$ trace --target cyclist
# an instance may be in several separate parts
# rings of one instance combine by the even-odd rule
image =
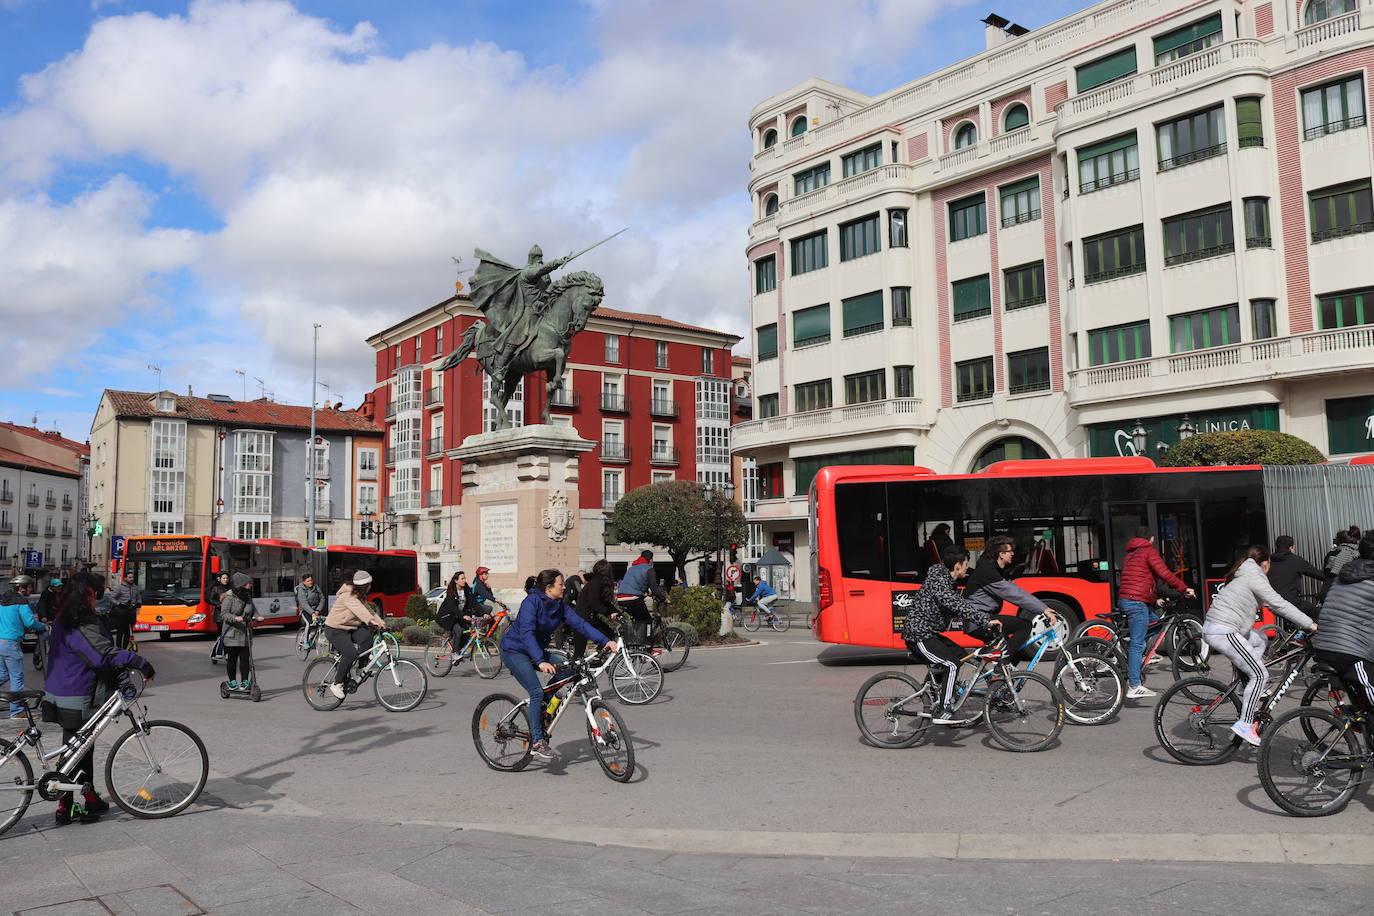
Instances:
[[[445,629],[450,631],[454,656],[460,654],[466,643],[466,633],[475,616],[479,616],[481,612],[473,591],[468,585],[465,572],[460,570],[454,573],[447,586],[446,591],[436,614],[436,622]]]
[[[231,589],[223,595],[217,617],[222,635],[226,656],[226,670],[230,690],[248,689],[250,685],[249,672],[251,660],[248,655],[248,630],[256,615],[251,593],[252,579],[247,573],[237,572],[232,575]],[[242,673],[241,683],[236,677],[236,670]]]
[[[1232,725],[1232,730],[1249,744],[1258,745],[1260,740],[1254,720],[1268,676],[1263,660],[1266,637],[1254,627],[1259,609],[1264,606],[1290,620],[1303,629],[1315,631],[1317,626],[1312,619],[1277,593],[1269,582],[1270,554],[1267,545],[1257,544],[1250,547],[1244,556],[1233,565],[1210,605],[1204,622],[1203,637],[1208,646],[1228,657],[1247,681],[1243,694],[1240,719]]]
[[[776,614],[772,608],[778,597],[776,590],[765,580],[760,576],[754,576],[754,588],[751,599],[759,610],[764,612],[768,618],[775,618]]]
[[[63,580],[57,577],[52,577],[39,597],[36,610],[39,621],[46,622],[54,617],[61,603]]]
[[[313,573],[306,572],[294,590],[296,608],[304,624],[309,626],[318,623],[320,611],[325,610],[326,605],[322,591],[315,585]]]
[[[657,583],[654,571],[652,550],[644,549],[640,555],[628,568],[618,588],[617,595],[620,608],[632,618],[636,645],[644,641],[651,618],[645,599],[651,593],[656,602],[666,602],[666,595]]]
[[[544,649],[555,629],[564,624],[610,651],[617,650],[617,644],[586,622],[564,601],[565,585],[563,575],[557,569],[544,569],[536,578],[536,589],[524,599],[513,624],[502,639],[500,645],[503,663],[529,695],[530,702],[527,711],[533,755],[546,760],[556,760],[559,755],[549,745],[542,728],[543,705],[543,686],[536,671],[553,674],[557,668],[548,660]]]
[[[1352,699],[1367,710],[1374,710],[1374,533],[1363,535],[1358,545],[1356,558],[1345,563],[1327,594],[1323,607],[1320,631],[1312,637],[1312,646],[1316,657],[1335,668],[1352,693]]]
[[[335,601],[325,620],[325,632],[332,647],[340,658],[334,669],[334,679],[328,686],[331,693],[341,700],[355,685],[351,677],[353,667],[359,656],[371,643],[373,630],[379,631],[385,627],[384,620],[373,611],[366,601],[372,581],[371,574],[364,570],[346,570]]]
[[[25,632],[41,633],[47,629],[43,622],[36,619],[26,596],[16,589],[10,589],[0,596],[0,684],[8,683],[7,690],[20,691],[24,689],[24,663],[22,643]],[[15,718],[24,715],[24,705],[16,701],[10,703],[10,717]]]
[[[51,629],[42,705],[43,720],[61,725],[64,743],[71,740],[79,729],[107,699],[114,685],[114,675],[122,668],[138,668],[149,682],[154,678],[154,667],[140,656],[113,641],[106,620],[95,611],[95,601],[104,590],[104,578],[97,574],[82,572],[72,577],[63,602]],[[74,818],[83,823],[93,823],[110,806],[93,791],[84,792],[81,803],[76,803],[71,792],[59,796],[55,818],[57,825],[70,824]],[[94,748],[93,744],[78,764],[73,780],[94,781]]]
[[[1005,601],[1031,613],[1046,615],[1052,627],[1058,624],[1058,618],[1042,601],[1016,585],[1009,579],[1010,567],[1016,552],[1013,539],[1002,534],[988,539],[977,566],[970,574],[962,594],[1001,625],[1001,633],[1006,639],[1013,659],[1030,637],[1032,629],[1031,621],[1018,615],[998,614]],[[986,642],[996,635],[982,628],[977,630],[967,631],[970,636]]]
[[[111,608],[109,616],[112,633],[116,643],[121,646],[126,646],[130,643],[133,625],[136,619],[137,612],[142,603],[142,591],[137,585],[134,571],[128,568],[124,573],[121,582],[110,591],[110,600]]]
[[[1141,526],[1125,545],[1126,557],[1121,573],[1118,595],[1118,608],[1125,614],[1129,627],[1130,641],[1127,654],[1127,698],[1138,699],[1156,696],[1156,692],[1142,685],[1141,670],[1149,628],[1158,622],[1159,618],[1151,609],[1162,601],[1157,594],[1156,581],[1161,581],[1190,598],[1195,597],[1195,592],[1168,568],[1154,545],[1155,536],[1148,526]]]
[[[603,632],[614,632],[614,625],[611,618],[618,611],[615,592],[615,580],[611,565],[607,559],[600,559],[594,563],[575,600],[576,613],[587,623]],[[572,641],[572,658],[581,658],[585,654],[588,638],[580,633],[574,633]]]
[[[510,610],[504,603],[496,599],[489,584],[490,570],[486,567],[479,567],[475,573],[475,580],[472,587],[472,592],[479,606],[483,607],[483,612],[489,614],[494,612],[496,606],[503,610]]]
[[[1323,572],[1305,559],[1293,552],[1295,541],[1290,535],[1281,535],[1276,540],[1270,559],[1269,580],[1275,591],[1285,599],[1313,618],[1317,617],[1318,609],[1317,605],[1300,597],[1300,579],[1305,576],[1324,586],[1326,581]]]

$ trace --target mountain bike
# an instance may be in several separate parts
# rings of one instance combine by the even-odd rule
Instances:
[[[1186,608],[1178,598],[1166,598],[1158,608],[1160,620],[1147,630],[1147,642],[1142,658],[1142,673],[1163,652],[1170,657],[1170,669],[1175,681],[1205,670],[1210,650],[1202,638],[1202,621],[1193,610]],[[1109,658],[1123,673],[1127,667],[1126,653],[1130,642],[1129,624],[1125,612],[1113,610],[1104,615],[1087,620],[1074,630],[1071,638],[1075,640],[1087,637],[1101,639],[1111,644],[1113,651]]]
[[[552,739],[553,732],[576,700],[582,700],[588,738],[593,754],[606,775],[614,781],[627,782],[633,775],[635,763],[632,740],[618,712],[601,698],[593,669],[608,662],[600,654],[591,658],[571,660],[543,689],[543,727],[546,738]],[[479,702],[472,716],[472,736],[478,752],[490,768],[501,771],[519,771],[527,766],[532,756],[527,713],[530,700],[497,693],[488,696]]]
[[[334,652],[317,657],[306,667],[302,681],[302,689],[308,703],[316,710],[326,711],[338,708],[344,701],[329,689],[337,678],[343,678],[345,695],[355,693],[367,679],[373,679],[375,698],[388,711],[403,712],[412,710],[422,702],[427,692],[427,678],[423,669],[411,661],[401,658],[399,644],[395,634],[388,632],[375,633],[372,647],[359,655],[356,666],[361,668],[357,681],[352,681],[348,672],[337,671],[341,656]]]
[[[313,655],[324,654],[329,650],[327,640],[323,639],[324,619],[315,620],[298,611],[301,621],[301,625],[298,630],[295,645],[296,654],[302,661]]]
[[[650,614],[650,622],[642,638],[636,633],[632,618],[621,612],[612,618],[616,624],[618,638],[623,644],[628,638],[633,648],[640,649],[652,655],[665,673],[674,671],[683,666],[690,652],[687,633],[679,627],[664,624],[662,616],[657,613]]]
[[[501,671],[503,666],[497,641],[493,636],[497,629],[498,619],[489,614],[474,618],[464,631],[466,639],[462,649],[456,652],[453,649],[451,632],[432,637],[424,655],[425,668],[436,677],[446,677],[455,665],[470,659],[479,676],[484,679],[495,678]]]
[[[92,792],[95,774],[76,771],[79,761],[111,724],[124,716],[131,727],[112,742],[103,771],[109,795],[120,808],[138,818],[164,818],[180,813],[197,799],[209,778],[208,756],[203,742],[190,728],[170,720],[148,720],[145,706],[139,700],[138,688],[121,678],[114,692],[68,742],[48,753],[43,747],[41,730],[34,720],[31,709],[42,699],[44,690],[0,691],[0,700],[22,702],[27,725],[13,741],[0,739],[0,835],[22,819],[35,793],[44,800],[55,801],[63,794]],[[39,767],[48,767],[37,780],[23,747],[33,747]]]
[[[751,610],[747,613],[740,611],[741,624],[747,631],[756,632],[765,624],[777,632],[786,632],[791,626],[790,618],[781,616],[770,607],[764,607],[754,604]]]
[[[631,705],[642,705],[650,702],[658,696],[662,689],[664,678],[663,669],[655,657],[636,647],[627,646],[624,642],[620,642],[615,653],[598,653],[590,669],[593,676],[598,677],[604,673],[608,674],[613,690],[621,701]],[[549,660],[557,666],[569,665],[570,654],[558,649],[551,649],[546,652]]]

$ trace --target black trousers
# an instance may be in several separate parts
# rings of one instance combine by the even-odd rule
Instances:
[[[621,611],[629,616],[633,622],[631,630],[634,636],[633,644],[643,644],[647,637],[648,627],[652,619],[646,603],[643,597],[627,598],[621,597],[618,602]]]
[[[1365,710],[1374,710],[1374,661],[1357,656],[1320,650],[1316,650],[1314,654],[1317,659],[1326,663],[1336,670],[1347,688],[1355,705]]]
[[[915,660],[927,662],[931,676],[940,678],[942,682],[941,701],[947,708],[951,703],[960,661],[969,652],[940,633],[920,640],[907,640],[908,649]]]
[[[226,672],[230,681],[241,680],[245,682],[248,680],[250,655],[246,646],[226,646]],[[241,674],[241,678],[235,676],[236,668]]]
[[[325,630],[332,648],[341,657],[335,673],[346,680],[351,676],[352,669],[360,654],[370,647],[373,641],[371,631],[366,627],[360,626],[353,630],[344,630],[326,626]]]
[[[72,774],[74,783],[77,779],[94,784],[95,780],[94,765],[94,743],[80,759],[76,769]],[[64,744],[74,738],[79,728],[62,727],[62,739]],[[70,806],[73,800],[73,793],[62,793],[58,800],[59,806]]]
[[[991,620],[1000,621],[1002,626],[1002,633],[1007,641],[1011,656],[1014,659],[1030,637],[1032,626],[1031,621],[1016,615],[994,615]],[[969,633],[969,635],[986,643],[992,640],[997,635],[995,629],[985,626]]]

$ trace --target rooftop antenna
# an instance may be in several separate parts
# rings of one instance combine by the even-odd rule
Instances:
[[[464,270],[462,267],[462,257],[451,256],[451,259],[455,265],[455,292],[461,292],[464,287],[462,279],[465,275],[470,274],[472,270]]]
[[[260,392],[260,397],[265,399],[267,395],[264,379],[257,377],[253,379],[259,388]]]
[[[323,379],[317,382],[318,387],[323,388],[325,392],[327,402],[332,400],[332,389],[329,383]]]
[[[246,383],[247,379],[245,371],[241,369],[234,369],[233,372],[241,378],[243,385],[243,393],[242,400],[247,401],[246,392]]]
[[[147,369],[153,372],[157,379],[157,390],[161,391],[161,382],[162,368],[159,362],[154,362],[147,365]]]

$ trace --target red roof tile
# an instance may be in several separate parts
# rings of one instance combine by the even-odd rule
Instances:
[[[623,311],[602,306],[593,310],[592,315],[596,317],[679,329],[738,339],[738,335],[725,331],[687,324],[652,314]]]
[[[78,455],[88,455],[90,451],[89,443],[79,442],[65,438],[55,431],[44,431],[32,426],[25,426],[5,421],[0,421],[0,427],[54,445],[67,449]]]
[[[30,470],[58,474],[68,477],[79,479],[81,475],[73,469],[32,457],[23,453],[0,447],[0,464],[19,467]]]
[[[310,429],[310,410],[309,406],[289,405],[264,400],[219,402],[203,398],[164,393],[176,400],[176,411],[171,415],[153,409],[154,393],[106,389],[105,393],[119,417],[149,418],[173,416],[193,422],[218,423],[239,427]],[[348,432],[381,436],[384,432],[384,426],[353,411],[316,409],[316,428],[321,431]]]

